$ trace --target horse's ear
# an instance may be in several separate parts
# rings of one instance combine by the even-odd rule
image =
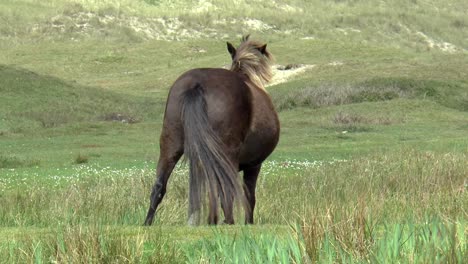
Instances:
[[[267,44],[265,44],[257,49],[263,54],[264,55],[265,55],[267,51],[266,50]]]
[[[229,42],[227,42],[227,48],[228,50],[231,55],[232,59],[234,58],[236,54],[236,50],[233,45]]]

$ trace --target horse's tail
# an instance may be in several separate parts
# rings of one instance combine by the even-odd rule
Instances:
[[[229,206],[233,204],[237,198],[241,198],[243,194],[242,188],[237,178],[238,174],[238,168],[232,163],[224,149],[223,143],[212,128],[209,122],[207,110],[207,104],[204,94],[204,89],[200,84],[196,84],[195,86],[184,93],[181,101],[182,107],[181,113],[184,130],[184,152],[186,157],[189,161],[190,172],[189,215],[192,219],[194,213],[198,213],[201,209],[202,199],[205,192],[205,187],[208,186],[210,214],[209,217],[211,223],[216,223],[218,214],[218,205],[217,198],[219,197],[222,203]]]

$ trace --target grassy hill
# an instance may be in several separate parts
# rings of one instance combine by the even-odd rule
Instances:
[[[142,262],[245,262],[253,259],[257,262],[343,262],[462,263],[466,257],[468,148],[468,23],[466,1],[324,1],[312,0],[238,1],[214,0],[188,1],[145,0],[131,1],[4,0],[0,2],[0,177],[0,262]],[[225,41],[237,42],[245,32],[266,43],[276,59],[281,75],[286,65],[306,65],[302,72],[267,88],[279,112],[282,128],[279,146],[265,164],[259,180],[255,226],[185,228],[188,191],[187,167],[180,165],[169,182],[168,193],[158,213],[156,227],[140,228],[146,209],[159,149],[158,140],[167,92],[173,81],[186,70],[198,67],[221,67],[230,63]]]
[[[211,37],[220,38],[230,37],[247,32],[259,32],[297,38],[306,37],[379,44],[385,43],[386,46],[405,46],[422,50],[435,49],[453,52],[468,49],[466,42],[468,22],[466,16],[467,2],[460,0],[452,0],[443,2],[433,1],[368,1],[321,1],[317,0],[307,1],[284,0],[270,1],[235,1],[219,0],[188,2],[184,0],[171,1],[167,0],[110,1],[66,1],[62,0],[44,1],[24,0],[20,2],[9,0],[2,2],[3,35],[10,37],[45,38],[96,37],[136,39],[186,39]]]
[[[134,113],[130,111],[154,107],[154,103],[149,106],[149,102],[136,98],[129,98],[114,92],[82,86],[72,83],[68,83],[54,77],[40,75],[23,69],[0,65],[0,74],[1,82],[0,91],[2,95],[0,103],[4,112],[5,117],[2,121],[2,127],[11,127],[15,133],[24,130],[35,130],[39,128],[48,128],[76,122],[111,121],[114,114],[116,121],[123,121],[127,117],[127,122],[135,122],[146,117],[148,113]],[[117,120],[120,113],[122,120]]]

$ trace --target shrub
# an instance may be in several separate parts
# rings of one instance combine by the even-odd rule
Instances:
[[[31,160],[15,157],[17,156],[6,156],[0,155],[0,168],[14,168],[27,167],[31,167],[39,165],[39,161],[37,160]]]
[[[75,164],[83,164],[88,163],[89,159],[89,157],[81,154],[77,154],[79,155],[75,158]]]

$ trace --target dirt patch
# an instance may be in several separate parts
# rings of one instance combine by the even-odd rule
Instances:
[[[131,124],[138,123],[140,120],[138,118],[125,114],[113,112],[107,114],[102,117],[102,120],[107,121],[111,121],[125,123]]]

